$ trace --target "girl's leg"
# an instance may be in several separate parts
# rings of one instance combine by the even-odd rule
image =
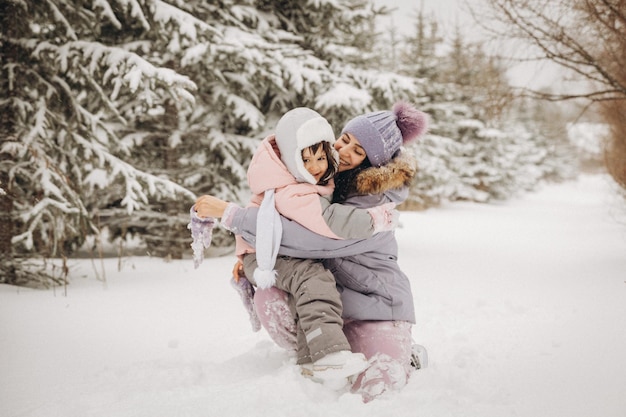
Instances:
[[[333,275],[321,263],[312,260],[280,257],[276,260],[275,267],[277,274],[274,292],[258,291],[255,296],[255,303],[259,320],[279,346],[296,351],[298,365],[302,365],[304,371],[314,379],[331,383],[334,387],[336,382],[357,374],[367,367],[368,363],[363,354],[351,352],[350,345],[342,329],[343,321],[341,317],[342,306]],[[244,270],[247,276],[253,276],[257,264],[255,255],[249,254],[243,258]]]
[[[257,288],[254,297],[254,303],[258,317],[262,325],[276,344],[285,349],[291,351],[295,351],[297,347],[296,342],[297,327],[293,312],[290,307],[289,296],[286,292],[275,287],[267,289],[261,289]]]
[[[342,307],[341,301],[333,275],[320,262],[313,260],[282,257],[277,260],[278,276],[276,286],[287,291],[293,301],[294,314],[297,318],[298,334],[297,342],[298,346],[298,364],[313,363],[333,353],[341,351],[350,351],[350,346],[342,329],[344,321],[341,317]],[[359,356],[364,367],[365,365],[363,357]]]
[[[290,309],[290,321],[295,323],[295,327],[289,327],[290,331],[295,329],[296,338],[297,360],[298,365],[317,361],[332,353],[343,351],[350,351],[350,346],[342,329],[343,321],[341,317],[342,306],[333,275],[318,261],[279,256],[276,261],[275,266],[277,273],[275,287],[289,294],[286,300]],[[270,321],[264,325],[274,340],[283,338],[284,320],[279,318],[278,323]],[[244,269],[246,276],[253,276],[258,263],[255,254],[247,254],[243,260]],[[257,315],[262,316],[268,316],[268,311],[258,311],[267,309],[262,302],[257,305]],[[362,355],[358,355],[361,365],[365,365]],[[278,345],[284,346],[283,341],[277,341]]]
[[[401,389],[405,386],[412,369],[410,364],[411,356],[411,324],[403,321],[351,321],[344,324],[344,332],[350,343],[353,352],[360,352],[364,354],[370,363],[369,367],[357,377],[352,387],[352,392],[361,394],[364,401],[368,402],[388,391]]]

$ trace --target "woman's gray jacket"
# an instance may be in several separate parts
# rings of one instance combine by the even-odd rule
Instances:
[[[407,321],[415,324],[415,316],[412,291],[408,277],[400,270],[397,260],[398,248],[394,232],[381,232],[368,239],[356,240],[335,240],[314,233],[295,222],[282,217],[283,233],[280,254],[298,258],[322,259],[325,265],[335,277],[343,304],[343,315],[344,319]],[[402,154],[383,167],[376,168],[372,167],[361,171],[356,178],[356,192],[340,203],[364,208],[368,208],[392,201],[399,204],[405,200],[408,194],[408,186],[414,176],[416,168],[415,160],[409,156]],[[248,208],[235,211],[228,228],[235,234],[239,234],[251,244],[255,245],[256,218],[258,209]]]

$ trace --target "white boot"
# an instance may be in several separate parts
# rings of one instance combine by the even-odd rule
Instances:
[[[425,347],[421,345],[413,343],[412,346],[411,361],[411,365],[416,369],[422,369],[427,367],[428,363],[428,355]]]
[[[350,377],[358,374],[367,368],[368,362],[362,353],[354,353],[346,350],[332,353],[312,363],[301,365],[303,375],[311,378],[317,382],[332,382],[334,385],[337,381],[346,380]]]

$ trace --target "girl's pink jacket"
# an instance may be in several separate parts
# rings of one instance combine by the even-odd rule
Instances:
[[[330,201],[334,188],[334,184],[332,180],[325,186],[297,182],[294,177],[288,170],[281,160],[275,142],[275,135],[271,134],[263,140],[253,156],[247,172],[248,181],[252,194],[248,207],[259,207],[263,199],[265,191],[269,189],[275,189],[275,205],[278,212],[285,217],[298,223],[310,230],[321,235],[336,239],[341,239],[330,228],[323,217],[323,206],[320,200],[325,195]],[[236,234],[236,254],[241,255],[255,251],[253,247],[246,243],[240,236]]]

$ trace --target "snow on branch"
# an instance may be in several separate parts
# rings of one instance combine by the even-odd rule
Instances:
[[[9,172],[11,178],[18,176],[25,178],[29,178],[38,183],[43,193],[42,197],[35,199],[35,205],[26,209],[23,204],[16,200],[16,205],[21,207],[19,211],[22,222],[28,226],[24,232],[12,238],[12,244],[22,243],[27,250],[33,249],[33,235],[38,229],[40,238],[43,242],[52,244],[52,253],[56,253],[57,245],[59,241],[58,236],[62,235],[63,231],[59,229],[59,225],[64,223],[66,227],[72,228],[71,224],[65,224],[64,219],[69,216],[79,217],[87,215],[87,211],[66,177],[52,162],[49,154],[35,146],[30,148],[30,160],[15,164]],[[36,167],[35,171],[31,172],[34,165]]]
[[[173,182],[139,170],[122,160],[107,152],[105,148],[98,144],[89,141],[79,135],[74,134],[73,137],[79,145],[93,153],[100,161],[104,161],[103,165],[108,165],[111,170],[111,175],[109,181],[112,182],[116,177],[121,176],[126,185],[126,194],[122,200],[122,206],[126,206],[129,214],[147,204],[149,195],[171,197],[177,194],[181,194],[195,200],[195,194],[183,187]],[[145,183],[145,188],[140,182]]]
[[[216,28],[197,18],[191,14],[179,8],[162,1],[154,1],[154,20],[162,24],[173,22],[179,27],[179,33],[187,36],[192,43],[196,43],[198,35],[197,30],[198,29],[203,32],[211,33],[213,35],[221,36],[221,35]]]
[[[48,125],[46,115],[47,108],[44,97],[40,97],[38,101],[37,111],[34,115],[33,122],[35,122],[31,125],[29,130],[22,141],[24,145],[23,151],[26,151],[31,145],[36,142],[39,138],[47,136],[47,127]]]
[[[42,242],[52,245],[50,249],[50,253],[57,253],[58,245],[60,242],[59,236],[63,234],[63,227],[68,227],[72,232],[76,231],[74,227],[65,223],[63,219],[65,215],[75,215],[81,211],[77,208],[69,207],[58,201],[48,198],[44,198],[37,203],[31,210],[27,211],[21,216],[28,226],[26,230],[22,233],[12,237],[11,241],[14,246],[20,243],[28,250],[34,249],[34,234],[39,229],[38,235]]]
[[[103,17],[107,20],[117,29],[121,29],[122,25],[115,15],[114,11],[112,10],[111,6],[107,0],[92,0],[92,6],[94,10],[100,9]]]
[[[413,77],[409,77],[394,73],[371,70],[352,69],[344,75],[353,79],[358,87],[378,93],[388,101],[391,102],[395,101],[399,95],[406,95],[415,96],[419,94],[419,86],[420,80]]]
[[[334,86],[324,93],[318,96],[315,102],[315,107],[322,109],[330,109],[334,107],[342,107],[348,109],[363,109],[368,107],[372,100],[371,96],[366,90],[358,88],[350,84],[344,83],[339,83]]]
[[[157,82],[167,87],[176,98],[185,100],[192,103],[196,100],[188,90],[195,90],[197,85],[186,76],[179,74],[173,70],[168,68],[157,67],[135,53],[116,47],[110,47],[97,42],[79,41],[72,41],[60,46],[54,45],[48,42],[41,42],[35,49],[34,54],[38,55],[45,51],[50,52],[58,59],[62,70],[67,72],[72,64],[80,60],[86,61],[85,68],[92,77],[103,68],[107,68],[103,76],[103,83],[111,82],[113,86],[112,100],[116,98],[123,85],[127,85],[132,93],[142,86],[151,87],[151,83]]]
[[[64,15],[51,0],[47,0],[46,3],[52,12],[52,16],[54,21],[62,25],[66,30],[66,34],[69,38],[74,40],[79,39],[71,25],[67,20]]]
[[[138,20],[141,24],[144,29],[148,30],[150,29],[150,25],[145,16],[141,5],[138,1],[134,0],[114,0],[120,5],[120,9],[130,12],[130,16]]]
[[[27,223],[29,221],[34,217],[39,215],[39,213],[51,206],[55,208],[59,211],[64,214],[76,214],[80,213],[80,209],[76,207],[66,204],[66,202],[57,200],[52,198],[45,197],[40,200],[32,207],[30,211],[22,212],[20,216],[23,222]]]
[[[251,103],[247,100],[230,92],[221,86],[216,86],[214,95],[223,97],[225,104],[232,107],[234,116],[246,122],[251,129],[256,129],[263,125],[265,122],[264,116],[255,105]]]

